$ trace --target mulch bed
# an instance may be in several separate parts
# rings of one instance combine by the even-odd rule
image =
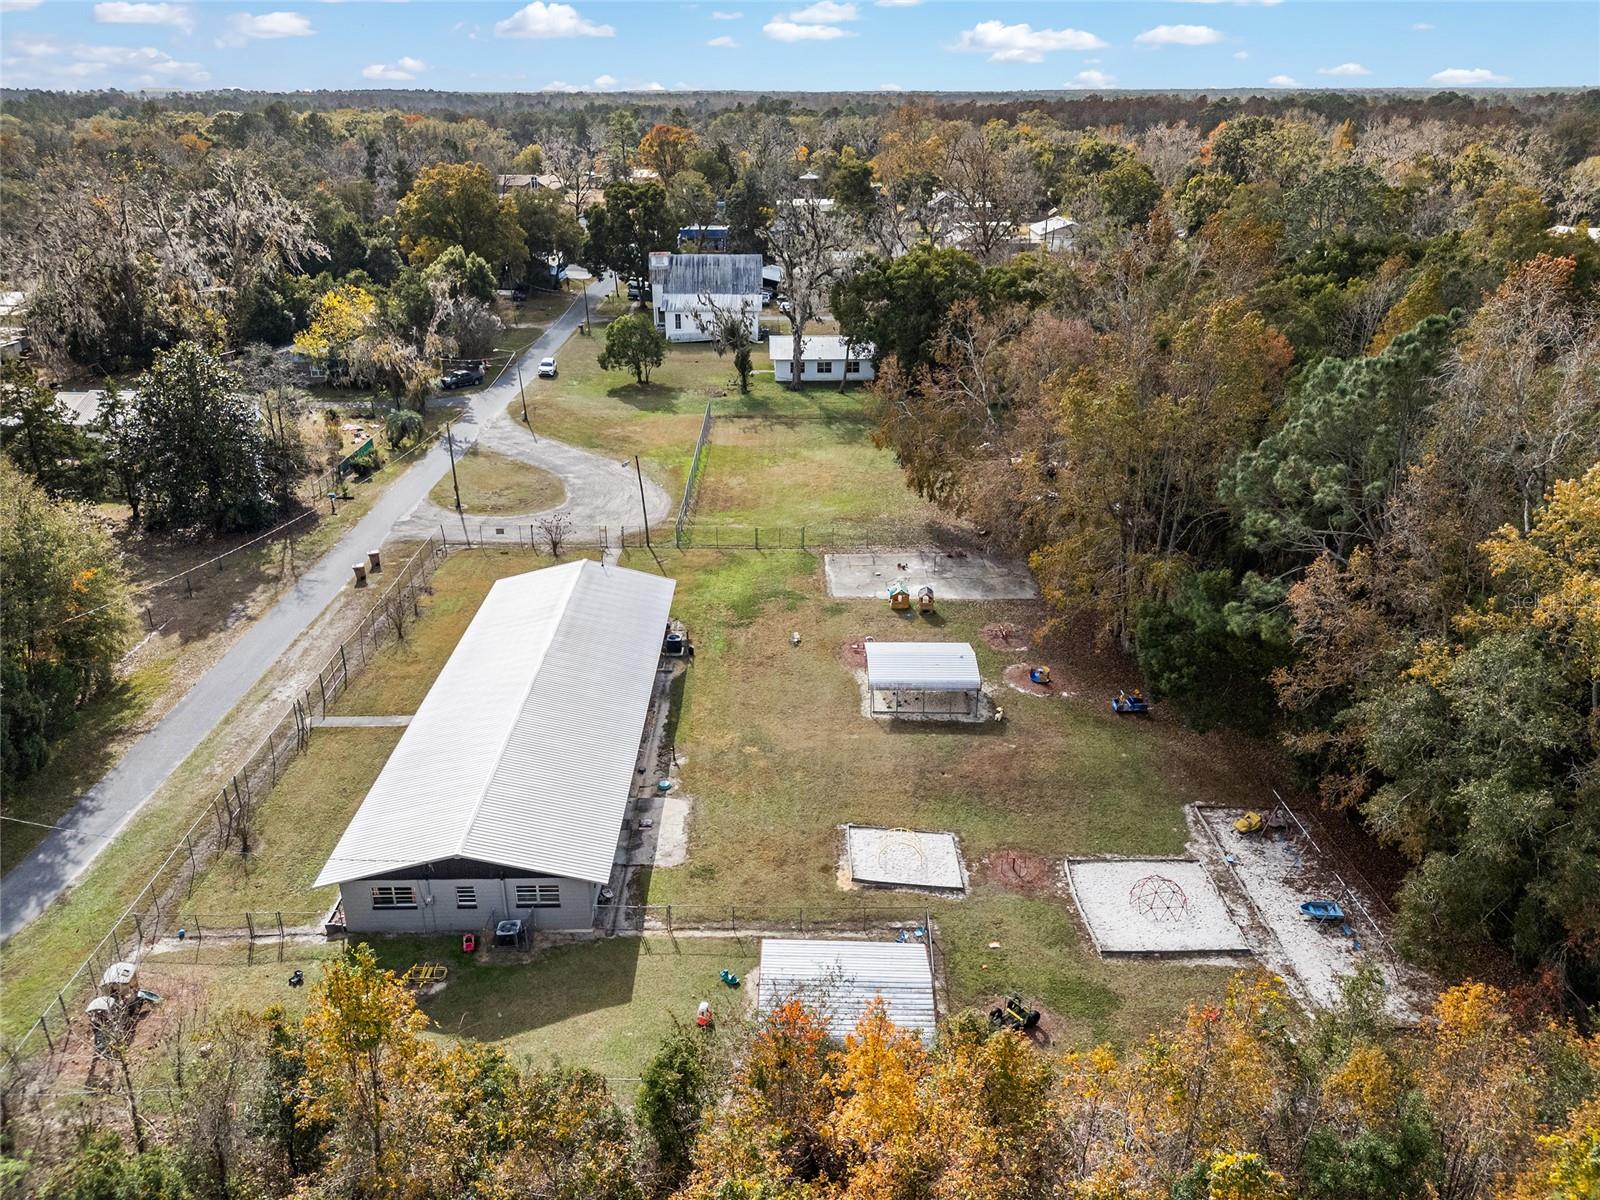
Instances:
[[[980,632],[984,641],[991,649],[1002,652],[1020,653],[1028,650],[1028,635],[1026,630],[1006,622],[993,622],[983,626]]]
[[[1033,683],[1029,677],[1030,670],[1036,663],[1017,663],[1007,667],[1004,672],[1004,679],[1007,684],[1018,691],[1030,695],[1044,697],[1063,695],[1063,690],[1054,685],[1044,685]],[[1052,678],[1057,678],[1056,669],[1052,664],[1051,668]]]
[[[864,670],[866,666],[865,643],[862,638],[856,638],[842,644],[839,650],[839,656],[846,666],[852,669]]]
[[[1060,872],[1058,864],[1030,851],[1007,848],[993,852],[983,857],[978,864],[980,879],[1008,892],[1031,896],[1049,896],[1058,894]]]

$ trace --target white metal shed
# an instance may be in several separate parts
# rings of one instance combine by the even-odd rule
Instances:
[[[927,946],[921,942],[765,939],[762,943],[757,985],[758,1011],[765,1013],[793,998],[821,1010],[832,1035],[841,1039],[852,1032],[874,998],[883,997],[890,1019],[900,1028],[918,1032],[928,1042],[935,1034],[935,1001],[932,969]]]
[[[875,713],[955,711],[948,706],[948,696],[963,696],[964,711],[975,714],[982,683],[973,646],[966,643],[869,641],[865,645],[867,676]],[[942,707],[929,708],[929,696],[941,697]]]

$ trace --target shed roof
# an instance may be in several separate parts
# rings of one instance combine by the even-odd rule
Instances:
[[[604,883],[611,871],[675,584],[652,574],[581,560],[500,580],[493,586],[316,880],[316,886],[339,883],[450,858],[468,858],[525,871]]]
[[[873,344],[860,344],[852,348],[846,338],[836,335],[807,335],[803,338],[802,361],[847,360],[868,360],[876,353]],[[774,335],[768,338],[769,354],[773,361],[792,361],[793,335]]]
[[[664,290],[667,294],[690,296],[732,296],[759,295],[762,288],[761,274],[762,260],[758,254],[675,254],[671,257]]]
[[[975,691],[982,687],[974,649],[970,644],[933,642],[872,642],[865,643],[866,661],[869,685],[874,690]]]
[[[890,1017],[899,1028],[917,1031],[930,1041],[936,1028],[932,971],[926,946],[920,942],[838,941],[795,939],[765,939],[762,943],[757,989],[759,1011],[767,1012],[793,997],[824,1010],[831,1035],[841,1038],[853,1031],[872,999],[882,996]]]

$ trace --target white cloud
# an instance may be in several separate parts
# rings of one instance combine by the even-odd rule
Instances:
[[[1295,87],[1300,86],[1297,80],[1290,76],[1285,74],[1278,74],[1270,77],[1267,81],[1269,86],[1282,88]]]
[[[738,48],[738,43],[733,37],[724,35],[710,39],[706,44],[711,47],[724,48]]]
[[[726,21],[741,20],[744,15],[742,11],[727,11],[713,10],[710,15],[715,20]]]
[[[559,80],[553,80],[539,90],[546,92],[556,92],[571,93],[583,90],[575,85]]]
[[[664,85],[654,80],[643,85],[640,90],[651,92],[664,92],[670,90]]]
[[[1004,25],[1000,20],[989,20],[962,32],[952,49],[989,53],[989,62],[1043,62],[1045,54],[1059,50],[1084,51],[1104,48],[1107,43],[1090,33],[1073,29],[1034,29],[1027,23]]]
[[[218,46],[242,46],[253,40],[308,36],[314,33],[308,18],[296,12],[272,12],[263,14],[238,13],[231,18],[226,32],[218,40]]]
[[[616,87],[617,82],[616,78],[608,74],[602,74],[593,80],[593,86],[602,90]]]
[[[376,80],[393,81],[413,80],[417,74],[427,70],[427,64],[418,59],[407,56],[392,64],[376,63],[363,68],[362,73],[363,77]]]
[[[43,0],[0,0],[0,12],[11,12],[31,10],[37,8]]]
[[[534,0],[513,15],[495,25],[496,35],[500,37],[545,39],[583,37],[611,37],[616,33],[611,25],[596,24],[585,19],[571,5]]]
[[[876,5],[880,7],[913,7],[921,4],[924,0],[875,0]]]
[[[1070,90],[1087,89],[1103,89],[1113,86],[1115,82],[1115,77],[1095,69],[1089,69],[1078,72],[1063,86]]]
[[[801,24],[829,24],[859,20],[859,13],[855,3],[841,3],[836,0],[817,0],[803,9],[797,10],[788,15],[787,20]]]
[[[167,25],[189,32],[193,27],[193,18],[187,6],[173,3],[137,3],[126,0],[112,0],[95,4],[93,11],[94,18],[98,23]]]
[[[1202,25],[1176,24],[1156,26],[1137,35],[1134,40],[1139,45],[1173,45],[1196,46],[1214,44],[1222,40],[1222,33],[1208,26]]]
[[[8,77],[18,83],[34,83],[105,76],[108,82],[138,86],[167,86],[205,83],[211,76],[202,63],[175,59],[164,51],[148,47],[107,46],[82,43],[64,43],[47,39],[13,38],[5,48],[20,57],[7,58]]]
[[[1249,52],[1242,50],[1234,52],[1232,56],[1235,60],[1243,61],[1249,59]]]
[[[768,37],[781,42],[826,41],[855,35],[850,31],[831,25],[796,23],[781,14],[763,25],[763,31]]]
[[[1450,68],[1439,71],[1428,78],[1431,83],[1458,86],[1469,86],[1506,83],[1510,81],[1509,77],[1481,68]]]
[[[1414,31],[1423,32],[1431,31],[1436,28],[1433,24],[1425,22],[1417,22],[1410,25],[1410,29]]]
[[[900,92],[905,90],[901,85],[892,83],[882,83],[878,86],[878,90],[882,92]],[[882,4],[885,0],[879,0]]]
[[[1319,74],[1337,77],[1351,77],[1366,76],[1371,74],[1370,70],[1358,63],[1352,62],[1346,62],[1333,67],[1317,69]]]

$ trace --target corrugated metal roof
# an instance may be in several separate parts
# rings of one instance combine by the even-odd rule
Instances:
[[[981,688],[981,680],[973,647],[966,643],[917,642],[872,642],[865,643],[868,685],[875,690],[911,689],[923,691],[967,691]]]
[[[753,254],[673,254],[663,291],[668,295],[680,295],[692,297],[707,295],[714,297],[759,295],[762,289],[762,256]]]
[[[472,858],[534,873],[603,882],[609,878],[676,583],[655,575],[581,560],[500,580],[491,589],[317,879],[317,887],[454,857]]]
[[[925,1040],[931,1040],[936,1027],[932,973],[926,945],[916,942],[835,941],[796,939],[765,939],[762,943],[758,980],[758,1009],[764,1013],[794,997],[824,1012],[831,1035],[842,1038],[853,1031],[870,1002],[879,995],[884,999],[890,1019],[901,1028],[920,1032]]]
[[[872,359],[876,348],[871,344],[858,345],[852,350],[846,338],[835,335],[805,335],[801,361],[846,360],[861,360]],[[774,335],[768,338],[769,355],[773,361],[792,361],[793,337],[789,335]]]

